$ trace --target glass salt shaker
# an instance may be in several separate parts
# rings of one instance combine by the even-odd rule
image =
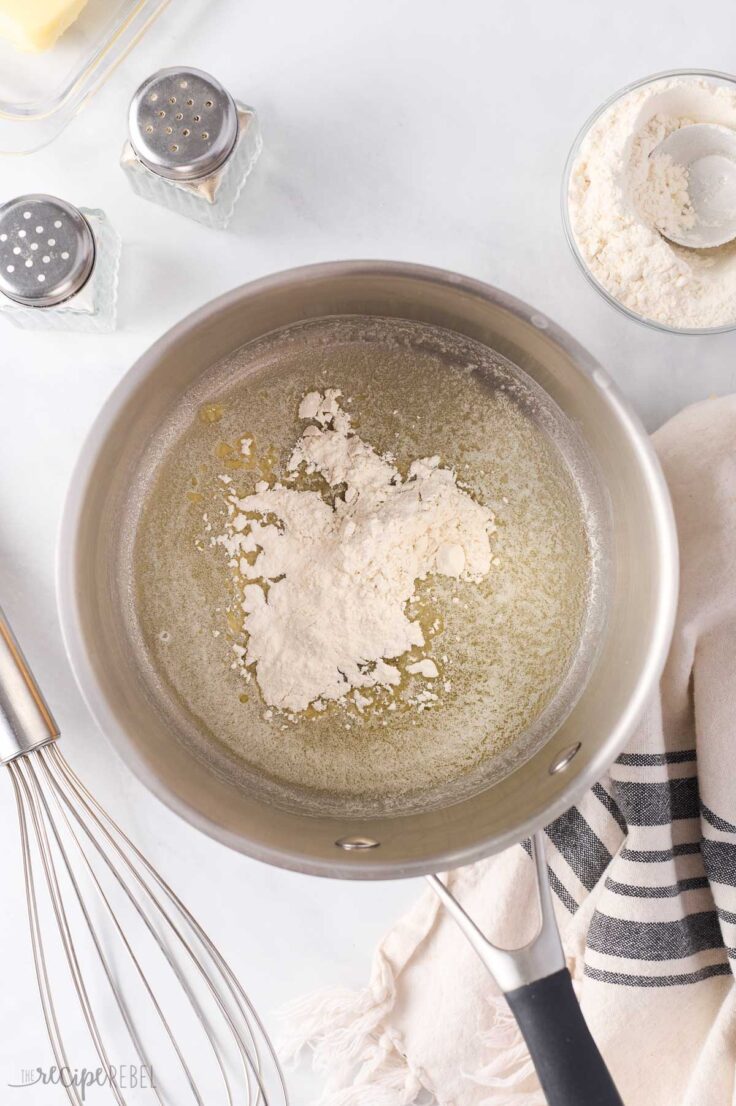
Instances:
[[[145,198],[209,226],[224,229],[230,221],[237,199],[262,150],[262,142],[258,120],[252,108],[237,102],[215,78],[197,69],[177,68],[161,69],[141,85],[132,99],[129,111],[129,137],[123,149],[121,164],[135,192]]]
[[[18,327],[39,330],[112,331],[115,325],[118,271],[121,248],[120,239],[101,210],[77,208],[63,200],[44,194],[31,194],[16,198],[0,206],[0,312]]]

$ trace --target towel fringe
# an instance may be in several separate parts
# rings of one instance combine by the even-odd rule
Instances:
[[[327,989],[292,1001],[280,1013],[282,1028],[279,1052],[286,1063],[296,1063],[305,1051],[311,1052],[313,1071],[327,1075],[327,1087],[313,1106],[411,1106],[420,1091],[433,1091],[423,1073],[413,1070],[404,1053],[399,1037],[389,1031],[388,1024],[395,1001],[395,980],[389,963],[379,952],[374,963],[373,979],[366,989],[356,991],[340,988]],[[465,1075],[478,1087],[492,1091],[487,1106],[543,1106],[544,1098],[538,1087],[529,1055],[512,1014],[501,995],[487,995],[488,1022],[478,1034],[483,1061],[480,1069]]]
[[[279,1052],[286,1063],[296,1063],[305,1050],[311,1051],[313,1071],[328,1074],[328,1083],[316,1106],[411,1106],[423,1086],[385,1029],[385,1023],[395,1003],[395,978],[387,959],[379,952],[375,958],[371,982],[364,990],[356,991],[340,988],[329,989],[297,999],[283,1008],[279,1015],[282,1026]]]

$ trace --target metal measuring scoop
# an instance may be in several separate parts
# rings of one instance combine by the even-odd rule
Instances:
[[[696,216],[691,227],[680,226],[673,232],[668,228],[665,236],[676,244],[698,249],[720,246],[736,238],[736,130],[717,124],[693,124],[675,130],[655,148],[651,156],[666,155],[687,171],[689,200]]]

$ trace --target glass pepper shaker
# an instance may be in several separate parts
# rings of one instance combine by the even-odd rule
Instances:
[[[169,68],[158,71],[141,85],[132,99],[129,111],[129,137],[123,149],[121,164],[135,192],[145,198],[209,226],[224,229],[230,221],[237,199],[262,150],[262,142],[258,120],[253,109],[237,102],[216,79],[201,71],[189,68]]]
[[[46,194],[31,194],[16,198],[0,206],[0,311],[20,328],[46,330],[111,331],[115,324],[118,269],[121,249],[120,239],[102,211],[95,209],[78,209],[65,201]]]

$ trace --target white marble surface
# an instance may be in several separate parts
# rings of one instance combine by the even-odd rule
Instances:
[[[736,335],[695,338],[664,336],[615,314],[583,280],[567,250],[559,220],[559,177],[570,142],[587,114],[617,87],[653,71],[686,65],[732,68],[733,7],[722,0],[702,0],[695,8],[682,0],[622,0],[609,6],[566,0],[544,5],[526,0],[413,0],[283,0],[278,5],[256,0],[173,0],[170,9],[85,111],[52,146],[32,156],[0,162],[0,199],[31,190],[57,193],[80,205],[103,206],[124,238],[119,330],[112,336],[49,336],[21,332],[0,321],[0,594],[61,722],[67,756],[200,916],[231,958],[266,1018],[285,1000],[324,983],[361,984],[377,937],[419,890],[418,883],[359,885],[316,880],[264,867],[215,845],[160,806],[117,760],[82,705],[64,656],[55,610],[53,571],[55,535],[67,482],[80,443],[106,394],[150,342],[189,311],[225,289],[272,271],[322,259],[380,256],[436,264],[489,281],[525,299],[569,329],[613,373],[651,429],[689,401],[735,388]],[[117,166],[129,94],[152,69],[179,61],[208,69],[261,113],[266,150],[227,234],[210,231],[134,198]],[[0,990],[0,1102],[43,1106],[62,1101],[55,1091],[8,1090],[5,1085],[47,1056],[28,954],[10,786],[0,790],[3,908],[0,917],[3,986]],[[305,1102],[312,1078],[301,1072],[291,1077],[295,1104]]]

